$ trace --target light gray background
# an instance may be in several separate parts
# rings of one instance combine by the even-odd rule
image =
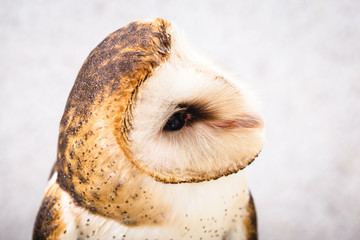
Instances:
[[[82,1],[36,1],[0,0],[0,7],[0,182],[0,239],[30,239],[35,215],[39,206],[49,173],[56,156],[58,126],[69,91],[83,62],[92,49],[110,33],[131,21],[144,18],[163,17],[175,22],[182,28],[192,42],[222,65],[248,80],[258,94],[263,104],[267,131],[266,144],[260,156],[248,169],[248,179],[257,205],[260,239],[359,239],[360,235],[360,12],[360,1],[291,1],[287,0],[239,1]]]

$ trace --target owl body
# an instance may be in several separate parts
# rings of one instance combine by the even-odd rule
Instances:
[[[134,226],[122,224],[115,220],[94,214],[90,211],[77,206],[71,195],[60,189],[55,182],[56,174],[53,177],[49,184],[49,189],[55,188],[57,197],[56,204],[60,204],[61,208],[59,210],[64,218],[63,223],[66,227],[56,234],[56,239],[160,239],[249,239],[247,232],[253,220],[252,206],[249,203],[249,194],[246,183],[245,177],[243,173],[238,173],[215,181],[209,181],[193,184],[164,185],[160,183],[155,183],[155,186],[160,190],[161,198],[158,198],[159,204],[167,207],[167,212],[163,212],[164,220],[160,225],[156,224]],[[151,189],[141,188],[149,191],[149,193],[153,193]]]
[[[57,159],[35,223],[33,239],[236,239],[256,239],[256,225],[255,210],[247,185],[243,169],[255,159],[262,148],[263,124],[256,105],[245,86],[235,78],[196,54],[184,41],[169,22],[161,19],[134,22],[111,34],[91,52],[81,69],[68,99],[60,127]]]

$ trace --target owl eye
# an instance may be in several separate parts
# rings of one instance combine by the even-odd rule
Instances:
[[[163,129],[167,131],[177,131],[181,129],[185,125],[186,119],[186,112],[184,111],[181,111],[174,113],[168,120],[166,124]]]

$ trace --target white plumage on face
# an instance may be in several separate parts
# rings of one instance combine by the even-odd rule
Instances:
[[[159,66],[152,75],[138,89],[133,109],[133,128],[130,134],[132,142],[130,147],[138,167],[159,181],[168,182],[188,182],[208,180],[213,179],[236,172],[245,167],[255,158],[262,148],[262,121],[255,106],[245,87],[233,78],[199,57],[186,47],[182,47],[175,33],[172,33],[172,47],[168,61]],[[174,122],[178,125],[169,130],[168,125]]]
[[[256,219],[254,206],[247,185],[243,169],[254,159],[261,150],[263,139],[263,124],[251,95],[239,81],[195,54],[174,31],[172,24],[162,19],[133,22],[109,35],[91,53],[80,70],[67,102],[60,126],[57,160],[52,171],[53,177],[44,195],[34,228],[33,239],[239,239],[256,239]]]

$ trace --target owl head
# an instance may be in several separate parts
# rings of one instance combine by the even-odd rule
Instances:
[[[196,182],[214,179],[234,173],[244,168],[251,163],[261,150],[263,142],[263,123],[254,100],[249,92],[241,81],[217,67],[206,59],[198,55],[175,30],[173,25],[162,19],[133,22],[110,35],[92,51],[81,69],[69,98],[60,127],[58,159],[58,167],[64,175],[85,182],[87,173],[78,174],[86,165],[89,171],[102,164],[111,164],[126,169],[134,167],[139,172],[161,182],[170,183]],[[60,163],[65,159],[72,159],[69,166]],[[94,155],[84,162],[84,155]],[[126,173],[114,170],[113,175]],[[76,163],[81,162],[80,167]]]
[[[196,54],[180,35],[176,33],[172,26],[168,24],[163,33],[169,43],[167,57],[138,87],[131,100],[132,105],[127,113],[128,117],[128,146],[132,161],[139,169],[157,180],[167,182],[188,182],[215,179],[236,172],[245,167],[257,156],[262,146],[262,136],[263,124],[253,100],[244,86],[239,81]]]

